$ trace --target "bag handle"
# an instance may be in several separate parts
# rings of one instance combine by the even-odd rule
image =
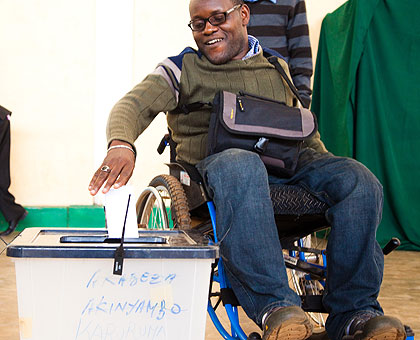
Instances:
[[[280,64],[277,57],[275,56],[269,56],[267,58],[270,63],[275,66],[275,67],[284,79],[292,91],[303,107],[305,107],[305,106],[301,97],[296,88],[287,75],[285,71],[281,65]]]

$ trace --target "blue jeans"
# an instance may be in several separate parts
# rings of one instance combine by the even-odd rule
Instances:
[[[326,218],[331,227],[327,248],[327,285],[323,300],[324,305],[329,313],[326,327],[330,339],[340,339],[345,325],[353,315],[365,311],[376,314],[384,314],[377,300],[383,274],[383,255],[375,236],[381,217],[383,196],[381,185],[372,173],[360,163],[352,159],[317,153],[311,149],[304,149],[300,155],[296,174],[292,178],[284,179],[268,176],[264,165],[256,153],[235,149],[230,149],[208,157],[195,166],[202,175],[216,207],[217,233],[220,249],[228,278],[237,297],[247,315],[260,326],[263,315],[275,307],[300,305],[301,301],[294,291],[289,288],[281,245],[278,237],[268,185],[283,184],[302,186],[318,198],[330,206],[326,213]]]

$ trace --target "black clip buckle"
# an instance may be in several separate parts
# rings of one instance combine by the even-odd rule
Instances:
[[[259,153],[264,153],[266,149],[269,142],[269,139],[265,138],[266,137],[261,137],[258,141],[254,146],[254,150]]]

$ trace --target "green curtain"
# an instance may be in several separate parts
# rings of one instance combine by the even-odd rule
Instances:
[[[312,109],[318,118],[321,136],[328,149],[336,155],[353,157],[367,166],[378,178],[384,186],[384,205],[383,218],[377,234],[378,241],[383,245],[393,236],[399,237],[403,244],[399,249],[420,250],[420,161],[417,157],[417,152],[420,148],[420,23],[418,17],[420,10],[420,0],[350,0],[335,11],[325,17],[322,26],[315,71]]]

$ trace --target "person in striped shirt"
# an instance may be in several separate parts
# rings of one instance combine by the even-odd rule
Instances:
[[[251,13],[250,20],[248,26],[248,33],[258,39],[263,47],[275,50],[283,56],[288,63],[294,84],[301,95],[304,102],[305,108],[310,106],[312,90],[311,89],[311,77],[313,73],[313,67],[312,56],[306,12],[305,0],[245,0],[250,9]]]

